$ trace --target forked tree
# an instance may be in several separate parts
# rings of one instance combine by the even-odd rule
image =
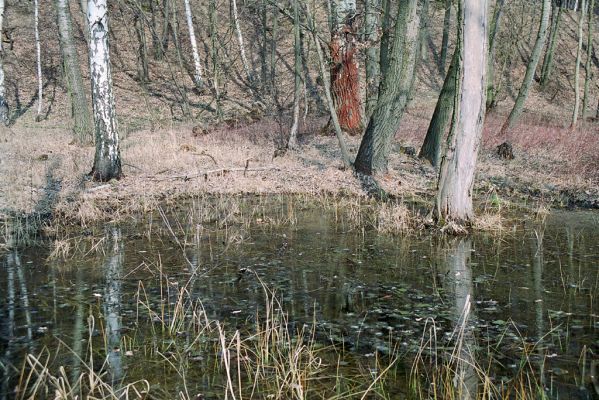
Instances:
[[[362,134],[362,120],[358,62],[357,61],[357,41],[355,28],[356,10],[356,0],[334,0],[333,4],[332,17],[332,26],[330,48],[332,62],[330,72],[332,89],[336,103],[336,108],[339,122],[342,129],[350,135]]]
[[[4,52],[1,37],[0,38],[0,124],[7,125],[9,124],[9,111],[8,104],[6,99],[5,78],[3,63]],[[5,11],[5,0],[0,0],[0,36],[3,31],[3,22]]]
[[[451,223],[459,226],[470,224],[474,217],[472,195],[477,158],[485,115],[487,52],[487,18],[488,0],[460,0],[458,8],[458,37],[456,49],[459,53],[453,116],[444,156],[441,162],[434,216],[441,225]]]
[[[122,174],[114,96],[113,92],[108,42],[108,15],[107,0],[88,0],[88,22],[90,34],[89,49],[93,111],[95,130],[95,154],[93,168],[91,174],[94,180],[103,181],[121,178]]]

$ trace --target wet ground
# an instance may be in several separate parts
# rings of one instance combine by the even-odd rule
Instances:
[[[168,339],[155,322],[175,322],[174,311],[182,287],[190,300],[200,300],[208,318],[222,321],[242,332],[251,330],[264,307],[264,285],[274,292],[288,316],[288,328],[309,327],[320,346],[335,345],[343,354],[336,371],[356,371],[380,357],[402,354],[401,369],[408,372],[417,354],[432,363],[455,350],[456,334],[463,327],[462,344],[469,349],[470,364],[482,365],[495,384],[510,380],[525,365],[537,378],[549,398],[597,398],[597,383],[592,377],[599,359],[599,214],[592,211],[561,211],[550,214],[544,221],[523,219],[503,234],[478,234],[462,238],[422,235],[388,236],[358,226],[348,213],[296,204],[292,201],[252,200],[230,212],[239,218],[228,218],[205,211],[205,204],[191,204],[134,219],[125,224],[87,227],[62,244],[49,242],[0,254],[0,373],[2,380],[0,399],[15,397],[27,353],[47,355],[49,367],[66,366],[65,374],[74,379],[89,362],[90,353],[96,358],[95,370],[109,374],[111,383],[120,385],[140,379],[147,379],[156,398],[172,398],[184,389],[211,398],[224,398],[223,382],[209,356],[191,350],[183,367],[166,367],[163,354],[170,354]],[[391,383],[388,396],[406,395],[407,372]],[[182,341],[194,339],[186,331],[175,332]]]

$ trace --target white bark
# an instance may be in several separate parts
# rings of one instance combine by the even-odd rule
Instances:
[[[459,94],[454,107],[454,118],[448,141],[448,145],[440,169],[437,199],[437,217],[443,223],[453,220],[459,224],[471,222],[474,217],[472,194],[477,157],[485,115],[487,40],[487,18],[488,0],[463,0],[463,10],[459,10],[463,18],[463,33],[457,37],[463,67],[457,75],[457,87]]]
[[[117,384],[121,379],[123,375],[123,369],[120,349],[122,321],[121,320],[121,287],[122,273],[124,258],[124,248],[120,230],[119,228],[112,228],[112,249],[107,258],[104,267],[106,283],[104,298],[104,311],[106,327],[108,371],[112,385]]]
[[[187,23],[189,31],[190,40],[192,48],[192,55],[193,55],[195,71],[194,78],[195,83],[198,88],[201,88],[202,84],[202,69],[196,41],[195,32],[193,24],[192,13],[190,4],[190,0],[184,0],[186,16]]]
[[[112,85],[108,40],[107,0],[88,0],[88,19],[90,34],[89,46],[93,112],[94,116],[96,148],[94,166],[92,172],[94,179],[104,181],[121,177],[121,167],[117,123]]]
[[[3,58],[4,54],[1,37],[0,39],[0,124],[8,125],[9,121],[8,109],[8,105],[5,96],[6,96],[5,83],[5,77],[3,65]],[[3,23],[5,8],[5,0],[0,0],[0,36],[3,31]]]
[[[250,69],[248,60],[246,55],[243,37],[240,25],[236,0],[232,0],[232,5],[234,21],[237,37],[239,43],[240,49],[240,54],[242,61],[244,70],[246,74],[248,81],[251,82],[253,78],[252,79],[252,74]]]
[[[38,103],[36,120],[40,121],[41,117],[43,100],[43,81],[41,63],[41,52],[39,32],[39,0],[34,0],[34,23],[35,43],[36,53],[37,67],[38,89]]]

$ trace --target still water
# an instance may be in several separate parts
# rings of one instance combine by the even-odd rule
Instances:
[[[402,398],[411,395],[406,385],[414,360],[420,355],[429,369],[456,350],[455,339],[461,330],[461,355],[472,380],[464,391],[481,391],[479,368],[498,386],[527,369],[547,398],[598,398],[599,385],[594,377],[599,366],[599,213],[587,211],[561,211],[550,214],[544,221],[523,218],[501,234],[476,234],[458,239],[424,233],[390,237],[353,223],[352,217],[332,208],[293,204],[293,199],[280,200],[248,199],[226,215],[208,212],[204,202],[194,202],[133,219],[125,223],[87,227],[66,239],[0,253],[0,400],[27,395],[23,382],[32,368],[25,355],[32,354],[52,371],[64,366],[64,378],[73,382],[88,367],[100,374],[108,385],[119,386],[141,379],[147,380],[153,398],[226,398],[218,348],[215,359],[190,350],[193,338],[182,328],[166,334],[164,326],[176,322],[175,310],[182,287],[189,301],[200,300],[207,319],[223,321],[232,329],[249,330],[265,307],[264,286],[273,292],[287,316],[289,331],[308,326],[315,343],[337,356],[336,374],[368,377],[368,366],[376,369],[378,359],[401,353],[397,374],[387,379],[388,391],[380,398]],[[174,357],[173,340],[187,341],[185,357]],[[334,385],[328,382],[310,398],[334,397],[326,391]],[[40,391],[33,398],[55,398]]]

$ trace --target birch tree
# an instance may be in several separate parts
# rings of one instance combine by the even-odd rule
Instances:
[[[239,18],[237,4],[236,0],[231,0],[234,22],[237,37],[240,50],[240,54],[242,62],[243,67],[248,80],[251,84],[253,80],[253,75],[250,68],[248,59],[246,55],[246,51]]]
[[[523,111],[525,102],[528,96],[529,90],[533,80],[534,76],[547,36],[547,31],[549,20],[549,16],[551,8],[551,0],[543,0],[542,5],[541,17],[538,31],[535,43],[529,60],[524,78],[514,105],[507,120],[502,127],[501,132],[503,134],[513,127],[520,117]]]
[[[87,95],[86,95],[82,78],[78,53],[74,43],[72,20],[67,0],[56,0],[55,3],[57,14],[57,22],[63,69],[71,105],[71,114],[74,120],[73,132],[76,140],[80,143],[92,142],[92,124]]]
[[[190,40],[192,48],[192,54],[194,62],[194,82],[199,89],[203,86],[202,69],[196,41],[195,32],[193,24],[192,13],[190,4],[190,0],[184,0],[186,17],[189,33]]]
[[[5,81],[5,77],[3,63],[4,52],[1,37],[0,40],[0,123],[7,126],[9,123],[9,109],[6,97]],[[5,0],[0,0],[0,36],[3,31],[3,23],[5,12]]]
[[[441,225],[458,226],[471,223],[474,217],[472,195],[477,157],[485,115],[485,109],[487,54],[487,21],[488,0],[460,0],[458,10],[458,37],[456,49],[459,53],[458,70],[456,81],[456,92],[451,130],[448,137],[445,155],[441,161],[436,202],[435,217]]]
[[[93,110],[95,130],[95,154],[93,168],[91,174],[94,180],[107,181],[114,178],[119,180],[122,175],[116,114],[112,83],[108,41],[108,29],[107,0],[88,0],[88,22],[90,34],[89,51]]]
[[[398,128],[412,89],[415,75],[419,42],[419,29],[420,25],[417,0],[400,0],[396,20],[393,40],[388,58],[389,64],[386,69],[379,87],[379,94],[377,104],[369,121],[354,164],[357,171],[369,175],[379,172],[384,173],[387,169],[387,163],[391,142]]]
[[[42,111],[43,103],[43,81],[41,61],[41,51],[39,31],[39,0],[34,0],[34,34],[35,38],[36,60],[36,67],[38,83],[38,99],[36,121],[40,121],[42,117],[41,115]]]

